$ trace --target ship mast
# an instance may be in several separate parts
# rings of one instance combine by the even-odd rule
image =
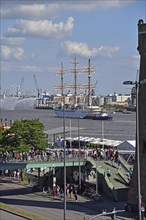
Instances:
[[[92,89],[96,86],[93,84],[91,84],[91,72],[95,72],[95,69],[91,67],[90,62],[90,58],[88,61],[88,67],[78,68],[77,67],[78,62],[76,61],[76,57],[75,57],[73,62],[70,62],[73,64],[73,68],[68,70],[68,75],[69,73],[74,74],[74,83],[71,85],[64,85],[64,77],[65,71],[63,67],[63,63],[61,63],[61,68],[57,73],[61,75],[61,86],[57,86],[53,88],[61,90],[61,94],[63,97],[64,91],[64,89],[74,89],[74,93],[73,102],[76,107],[77,103],[77,89],[83,90],[88,89],[88,96],[87,94],[88,100],[88,106],[92,105],[91,104],[91,89]],[[88,73],[88,84],[77,84],[77,74],[80,73]]]
[[[61,63],[61,72],[60,70],[61,78],[61,95],[63,98],[64,90],[64,79],[63,81],[64,77],[64,72],[65,74],[63,67],[63,63]]]
[[[77,69],[77,66],[78,62],[76,61],[76,57],[75,57],[73,62],[71,63],[74,65],[73,72],[71,68],[71,71],[74,75],[74,104],[76,107],[77,103],[77,73],[79,73],[79,69]]]
[[[54,87],[54,89],[59,90],[61,90],[61,94],[62,100],[63,98],[65,86],[64,83],[64,74],[66,73],[64,68],[63,65],[63,61],[61,64],[61,69],[57,70],[57,74],[60,74],[61,78],[61,86],[58,86]],[[63,104],[63,100],[62,101]]]
[[[88,67],[83,69],[83,72],[86,73],[87,71],[88,75],[88,106],[91,106],[91,89],[95,87],[93,86],[95,85],[91,84],[91,72],[95,72],[95,70],[92,66],[91,68],[91,63],[89,58],[88,63]]]

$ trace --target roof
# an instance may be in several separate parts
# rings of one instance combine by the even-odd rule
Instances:
[[[130,144],[135,147],[136,145],[136,141],[134,140],[126,140],[128,141],[124,141]]]
[[[133,151],[134,152],[135,151],[135,147],[136,141],[134,140],[130,140],[132,141],[125,141],[118,145],[117,148],[117,149],[121,151],[126,151],[124,152],[128,151],[130,152]]]
[[[97,144],[108,146],[114,147],[118,146],[121,142],[122,141],[114,140],[106,139],[96,138],[95,140],[90,143]]]
[[[123,142],[116,140],[104,139],[92,137],[84,137],[80,136],[80,137],[73,138],[70,140],[75,141],[75,140],[77,141],[79,140],[84,142],[88,142],[92,144],[95,144],[108,146],[115,147],[121,143]],[[71,139],[69,138],[65,138],[69,140]]]

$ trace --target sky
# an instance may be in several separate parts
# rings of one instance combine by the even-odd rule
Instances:
[[[46,91],[50,94],[55,94],[60,92],[53,88],[60,84],[60,74],[58,74],[62,63],[65,72],[64,81],[65,85],[73,83],[73,62],[76,57],[78,73],[77,76],[78,84],[87,84],[87,73],[83,73],[83,68],[88,68],[88,60],[90,59],[93,70],[91,77],[91,82],[95,84],[95,95],[122,94],[129,94],[131,91],[131,87],[123,85],[123,81],[128,80],[136,81],[140,62],[140,57],[137,50],[138,42],[138,29],[137,25],[139,19],[143,19],[144,23],[146,22],[146,0],[73,0],[54,0],[50,1],[36,0],[8,0],[0,0],[1,6],[1,58],[0,62],[1,82],[1,93],[11,94],[16,92],[20,87],[23,94],[37,94],[37,90]]]

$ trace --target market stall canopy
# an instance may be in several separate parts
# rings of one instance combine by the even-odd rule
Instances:
[[[117,147],[120,143],[121,145],[121,141],[115,140],[106,139],[96,138],[96,140],[90,142],[91,144],[95,144],[102,145],[109,147]]]
[[[92,144],[95,145],[103,145],[109,147],[116,147],[121,143],[123,142],[121,141],[116,140],[104,139],[92,137],[84,137],[80,136],[80,137],[71,138],[71,141],[77,141],[79,140],[85,143],[88,143],[92,145]],[[70,140],[69,136],[67,139],[66,137],[66,140]]]

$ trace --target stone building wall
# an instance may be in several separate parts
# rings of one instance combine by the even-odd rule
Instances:
[[[138,25],[138,49],[140,56],[139,80],[138,83],[137,81],[139,89],[138,100],[139,106],[138,104],[139,128],[139,148],[140,168],[140,184],[142,199],[146,205],[146,81],[146,31],[146,23],[143,22],[143,20],[139,20]],[[133,209],[138,208],[138,195],[137,166],[137,154],[136,156],[136,160],[134,166],[133,176],[128,195],[128,203],[132,209],[133,206]]]

